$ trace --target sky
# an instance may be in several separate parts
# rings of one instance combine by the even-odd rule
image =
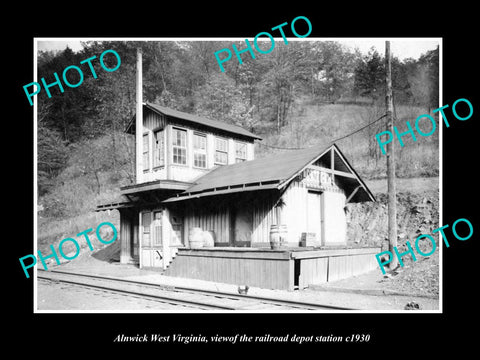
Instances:
[[[371,47],[374,47],[380,55],[384,55],[385,51],[385,40],[390,40],[391,55],[400,59],[400,60],[404,60],[408,58],[418,59],[423,54],[430,50],[434,50],[441,43],[441,39],[435,38],[427,39],[429,38],[404,38],[400,39],[394,38],[389,39],[387,38],[369,38],[365,39],[345,40],[338,39],[337,41],[352,49],[358,48],[362,54],[367,54]]]
[[[340,42],[353,51],[357,47],[362,54],[367,54],[369,50],[373,47],[377,50],[380,55],[383,55],[385,50],[385,40],[390,40],[391,44],[391,50],[392,56],[396,57],[401,60],[408,58],[418,59],[423,54],[430,50],[434,50],[441,42],[441,39],[437,38],[353,38],[348,39],[338,38],[328,38],[327,40],[331,40]],[[63,50],[68,45],[72,50],[76,52],[82,49],[79,39],[55,39],[39,38],[37,44],[38,50]],[[312,40],[316,39],[321,40],[325,40],[318,38],[306,38],[304,39]],[[89,39],[86,38],[81,41]]]

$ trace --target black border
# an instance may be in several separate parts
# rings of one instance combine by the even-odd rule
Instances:
[[[474,5],[457,4],[446,10],[440,6],[423,11],[417,5],[399,4],[391,8],[362,3],[353,8],[344,5],[288,6],[278,3],[269,7],[266,13],[242,3],[235,7],[225,2],[218,7],[204,4],[196,10],[185,4],[183,11],[161,6],[128,4],[129,10],[118,14],[119,3],[104,11],[86,7],[56,12],[31,10],[31,15],[21,15],[21,33],[7,40],[6,46],[13,51],[10,57],[3,57],[8,75],[5,106],[11,108],[6,114],[7,131],[28,130],[21,141],[23,166],[18,167],[19,158],[12,151],[4,152],[8,167],[19,171],[6,173],[8,188],[12,182],[16,191],[7,215],[15,220],[9,227],[7,259],[8,274],[13,274],[13,292],[8,292],[15,309],[15,316],[9,318],[8,336],[25,342],[24,352],[50,349],[68,355],[82,351],[105,350],[121,353],[127,348],[153,350],[159,357],[167,345],[152,343],[112,343],[117,334],[134,335],[148,333],[223,335],[241,334],[256,335],[315,334],[347,336],[352,333],[371,334],[369,343],[339,344],[289,345],[298,350],[342,348],[349,350],[361,350],[373,354],[381,347],[388,351],[384,355],[401,351],[407,354],[411,348],[419,348],[431,355],[432,347],[442,347],[449,343],[459,344],[464,349],[473,343],[475,327],[467,327],[475,310],[476,251],[478,247],[478,214],[472,210],[478,196],[475,185],[476,141],[478,95],[473,90],[476,68],[475,43],[473,37],[476,22]],[[457,98],[467,98],[474,106],[474,116],[464,123],[452,119],[450,128],[443,128],[443,201],[443,224],[452,224],[457,218],[468,218],[476,230],[469,241],[450,241],[451,247],[444,250],[443,280],[444,308],[442,314],[261,314],[33,314],[33,281],[26,279],[18,262],[19,257],[32,253],[33,227],[26,227],[33,223],[33,108],[28,106],[22,86],[33,80],[33,37],[119,36],[150,37],[207,37],[252,36],[300,15],[308,17],[313,25],[312,37],[443,37],[443,104],[452,104]],[[168,345],[181,351],[207,348],[202,344]],[[256,347],[283,350],[285,345],[268,343],[261,346],[257,342]],[[240,345],[216,344],[213,350],[236,349]],[[12,209],[21,210],[22,216]]]

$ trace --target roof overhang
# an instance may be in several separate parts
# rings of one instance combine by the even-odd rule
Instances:
[[[157,114],[160,114],[179,121],[186,124],[200,126],[224,133],[232,135],[252,141],[257,140],[262,140],[261,137],[239,126],[216,120],[210,119],[192,114],[179,111],[147,102],[148,103],[143,103],[143,107]],[[134,114],[125,128],[124,132],[134,134],[136,130],[135,128],[136,124],[135,122],[136,114]]]
[[[280,184],[280,188],[288,186],[292,180],[318,160],[326,155],[331,154],[331,165],[335,163],[335,159],[338,159],[343,169],[338,171],[338,164],[329,168],[319,168],[320,170],[331,174],[340,179],[340,181],[348,187],[349,191],[346,193],[347,199],[346,203],[351,202],[376,201],[375,197],[357,173],[349,163],[343,154],[335,143],[334,143],[309,161],[300,168],[296,170],[294,174]]]
[[[134,207],[133,203],[129,201],[124,201],[126,202],[116,202],[105,204],[97,205],[96,209],[95,210],[96,212],[103,211],[111,210],[115,210]]]
[[[185,182],[170,180],[156,180],[154,181],[148,182],[121,187],[120,190],[121,194],[126,195],[137,194],[143,192],[151,191],[155,190],[176,191],[185,191],[194,184],[189,182]]]
[[[218,195],[223,195],[251,191],[271,190],[273,189],[282,190],[289,186],[293,180],[297,179],[307,168],[311,168],[332,174],[336,178],[343,189],[345,190],[346,202],[376,201],[374,196],[346,159],[339,149],[335,144],[331,144],[325,150],[307,158],[299,164],[295,162],[287,177],[268,178],[264,177],[263,180],[251,181],[242,183],[238,181],[241,176],[232,176],[234,170],[248,172],[253,168],[245,169],[249,162],[241,163],[246,166],[240,168],[236,167],[231,169],[227,166],[218,169],[217,171],[222,171],[222,175],[221,179],[226,181],[214,181],[214,186],[205,186],[194,184],[188,189],[173,196],[163,201],[167,203]],[[329,167],[323,167],[312,165],[323,157],[329,160]],[[202,177],[196,180],[201,183]],[[217,173],[211,172],[210,177]],[[257,165],[256,170],[260,170]],[[209,184],[205,180],[204,184]],[[261,164],[267,166],[268,164]]]
[[[245,192],[279,189],[279,181],[263,182],[246,184],[222,187],[206,190],[207,191],[189,193],[188,191],[177,195],[168,199],[164,200],[163,203],[168,203],[181,201],[201,198],[210,196],[231,194]]]

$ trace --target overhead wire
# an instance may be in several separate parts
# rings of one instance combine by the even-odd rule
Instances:
[[[375,120],[357,129],[350,133],[335,139],[331,142],[333,143],[353,135],[376,123],[388,115],[386,113],[381,116]],[[299,150],[304,149],[306,148],[292,147],[283,147],[275,146],[259,142],[258,144],[259,144],[263,146],[275,149],[284,150]]]

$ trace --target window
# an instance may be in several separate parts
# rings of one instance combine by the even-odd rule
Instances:
[[[227,139],[215,138],[215,164],[224,165],[228,164],[228,148]]]
[[[153,167],[162,167],[165,165],[164,156],[164,134],[163,130],[159,130],[155,132],[154,133],[154,147],[153,152],[154,156],[153,163]]]
[[[143,155],[142,166],[144,171],[148,171],[150,169],[149,160],[149,135],[148,133],[143,135]]]
[[[206,135],[197,133],[193,133],[193,149],[194,163],[194,167],[205,168],[207,167],[206,160],[207,157],[206,152]]]
[[[246,143],[239,142],[235,142],[235,157],[236,157],[235,161],[236,163],[246,161],[247,157],[247,147]]]
[[[141,223],[143,230],[142,242],[142,246],[148,247],[151,245],[150,234],[151,217],[151,213],[149,212],[143,212],[142,215],[142,225]]]
[[[153,246],[161,246],[162,244],[162,211],[155,211],[153,214],[153,219],[154,217],[153,224]]]
[[[187,152],[186,145],[186,131],[174,128],[172,130],[172,135],[173,157],[173,164],[187,165],[187,160],[186,156]]]

